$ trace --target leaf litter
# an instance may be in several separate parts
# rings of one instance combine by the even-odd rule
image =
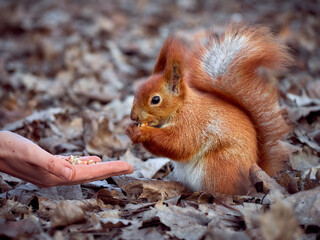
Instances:
[[[320,235],[320,161],[320,54],[319,49],[320,9],[316,1],[291,1],[267,2],[237,1],[141,1],[92,1],[78,2],[45,0],[40,3],[14,0],[0,4],[0,100],[0,128],[18,133],[30,139],[53,154],[79,156],[93,154],[102,157],[103,161],[124,160],[133,165],[136,172],[128,176],[119,176],[100,181],[73,186],[62,186],[43,189],[0,172],[0,237],[8,238],[53,239],[283,239],[318,239]],[[246,196],[231,196],[190,191],[180,183],[169,181],[171,168],[169,159],[155,157],[137,145],[132,146],[123,129],[130,121],[129,115],[134,93],[141,84],[151,73],[158,53],[167,35],[175,33],[189,41],[201,35],[208,27],[219,34],[228,22],[244,22],[268,26],[291,48],[296,62],[288,73],[277,77],[280,83],[281,103],[287,109],[293,130],[283,142],[292,150],[288,164],[288,169],[273,180],[257,166],[253,166],[250,171],[251,188]]]

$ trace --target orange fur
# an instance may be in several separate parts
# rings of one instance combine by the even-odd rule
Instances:
[[[269,78],[259,74],[259,70],[263,69],[276,70],[282,70],[292,62],[286,46],[279,43],[267,29],[262,27],[258,28],[236,25],[230,26],[224,36],[220,40],[215,39],[213,44],[218,44],[223,41],[227,37],[243,36],[248,39],[248,48],[255,48],[255,51],[249,52],[245,49],[239,52],[225,75],[219,77],[213,86],[207,83],[211,80],[209,75],[203,73],[201,66],[201,61],[197,61],[197,57],[201,57],[205,51],[209,46],[198,49],[195,54],[192,65],[196,65],[189,85],[205,92],[210,92],[216,94],[241,107],[250,117],[255,127],[258,137],[259,158],[257,162],[271,177],[284,168],[284,160],[286,160],[289,152],[283,147],[279,141],[284,135],[288,133],[290,128],[285,119],[284,114],[284,110],[279,107],[279,95],[277,87],[271,82]]]
[[[133,143],[142,143],[145,148],[155,155],[167,157],[182,165],[177,164],[191,173],[177,170],[177,178],[184,182],[194,190],[201,190],[232,194],[241,194],[246,193],[248,186],[248,176],[250,165],[257,163],[272,176],[281,169],[281,164],[286,156],[286,151],[280,147],[279,141],[288,131],[288,126],[279,107],[277,90],[266,78],[259,75],[260,68],[277,69],[288,63],[290,59],[285,48],[280,44],[263,28],[250,28],[242,26],[235,27],[231,25],[223,38],[215,40],[207,46],[198,46],[191,51],[181,40],[174,38],[168,38],[161,50],[153,74],[142,86],[136,94],[131,113],[131,117],[135,122],[126,127],[126,133],[131,139]],[[154,104],[152,99],[157,95],[160,99],[159,103]],[[138,123],[144,123],[140,127]],[[237,46],[238,41],[241,46]]]

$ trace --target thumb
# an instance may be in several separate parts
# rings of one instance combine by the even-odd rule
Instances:
[[[65,181],[70,181],[73,177],[75,175],[75,171],[73,165],[68,162],[67,162],[65,158],[61,156],[52,156],[48,161],[45,167],[45,169],[54,175],[64,180]]]
[[[68,166],[64,166],[61,170],[60,172],[62,173],[60,173],[61,175],[57,177],[59,177],[65,180],[70,181],[72,180],[70,179],[72,179],[74,175],[74,171],[72,165]]]

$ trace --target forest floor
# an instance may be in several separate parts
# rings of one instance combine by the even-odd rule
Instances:
[[[0,172],[0,237],[39,239],[299,239],[320,239],[320,36],[320,2],[316,0],[300,1],[256,1],[252,0],[226,1],[167,0],[163,1],[128,0],[102,1],[11,0],[0,2],[0,129],[13,131],[30,139],[52,154],[73,155],[98,155],[105,161],[122,159],[135,166],[135,173],[129,176],[121,176],[82,185],[53,187],[45,190]],[[202,192],[191,193],[178,183],[162,180],[170,171],[169,159],[156,158],[137,146],[133,147],[124,132],[125,127],[130,121],[129,115],[135,91],[138,87],[152,72],[159,51],[167,36],[174,34],[187,38],[209,29],[220,35],[229,22],[241,22],[269,27],[281,41],[288,45],[295,60],[289,71],[277,77],[281,94],[281,105],[286,108],[293,129],[284,141],[292,151],[288,164],[288,169],[275,179],[263,175],[259,169],[255,171],[258,182],[264,182],[264,188],[253,188],[247,196],[214,195]]]

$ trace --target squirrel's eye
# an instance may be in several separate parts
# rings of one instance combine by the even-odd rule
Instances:
[[[151,104],[154,105],[159,104],[161,99],[160,96],[157,95],[153,97],[151,101]]]

